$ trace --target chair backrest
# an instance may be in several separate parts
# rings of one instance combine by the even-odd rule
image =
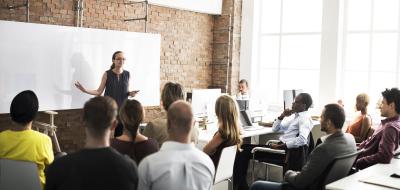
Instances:
[[[0,159],[0,189],[3,190],[40,190],[42,189],[39,178],[37,165],[33,162],[21,161],[10,160],[4,159]]]
[[[323,181],[323,187],[325,187],[325,185],[340,179],[347,176],[357,157],[357,156],[360,152],[360,151],[352,153],[336,157],[331,163],[329,167],[327,169],[325,173],[326,174]]]
[[[233,146],[225,147],[222,151],[217,168],[214,180],[214,184],[216,184],[220,182],[228,179],[232,177],[233,173],[234,164],[237,150],[237,146],[235,145]]]

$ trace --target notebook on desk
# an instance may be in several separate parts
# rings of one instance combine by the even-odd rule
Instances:
[[[400,189],[400,180],[399,178],[395,178],[388,176],[376,175],[373,175],[365,177],[359,179],[359,181],[366,183],[382,186],[387,187],[398,189]]]

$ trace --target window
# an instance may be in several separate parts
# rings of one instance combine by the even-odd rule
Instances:
[[[282,96],[283,90],[296,89],[302,89],[306,92],[312,93],[313,97],[318,97],[319,75],[321,36],[322,1],[318,0],[271,0],[265,1],[258,1],[260,9],[258,39],[259,39],[258,80],[261,85],[257,88],[268,104],[274,103],[283,102]]]
[[[342,59],[341,84],[342,88],[339,94],[344,100],[349,109],[354,108],[356,95],[360,93],[364,92],[370,95],[370,103],[373,107],[381,96],[381,92],[386,88],[394,87],[399,85],[399,57],[399,37],[400,33],[399,26],[399,0],[346,0],[344,3],[344,15],[342,44],[339,47],[342,54],[341,61]]]
[[[253,30],[250,34],[242,32],[242,39],[250,39],[243,35],[251,35],[252,45],[249,51],[255,51],[249,59],[251,65],[249,77],[241,74],[241,78],[249,78],[252,85],[252,91],[267,104],[282,104],[282,94],[284,89],[302,89],[312,95],[315,104],[324,99],[321,104],[335,102],[339,99],[343,99],[346,109],[350,110],[354,109],[356,95],[363,92],[370,94],[370,105],[374,107],[384,89],[399,86],[400,82],[399,52],[400,36],[400,0],[344,0],[332,1],[310,0],[255,0],[252,4],[252,22]],[[333,75],[324,76],[332,69],[336,69]],[[320,57],[327,55],[326,51],[330,52],[330,57]],[[242,27],[246,27],[246,23],[242,22]],[[333,89],[326,94],[327,89]],[[323,62],[330,59],[329,63]],[[337,59],[332,59],[331,55]],[[325,89],[320,88],[322,85]]]

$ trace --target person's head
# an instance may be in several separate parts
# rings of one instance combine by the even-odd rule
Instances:
[[[335,104],[326,104],[321,114],[320,120],[321,128],[322,131],[329,132],[340,130],[341,130],[345,121],[345,113],[343,107],[338,104],[333,103]]]
[[[10,114],[13,121],[20,125],[24,126],[32,122],[34,119],[38,111],[39,106],[38,99],[36,95],[33,91],[29,90],[26,90],[21,92],[15,96],[11,103],[10,110]]]
[[[183,138],[186,143],[190,143],[190,135],[192,128],[194,125],[194,119],[192,109],[190,104],[182,100],[178,100],[171,104],[168,110],[167,115],[167,127],[169,136],[171,140],[180,141],[182,141]]]
[[[85,104],[83,110],[83,119],[85,126],[87,130],[90,134],[90,136],[98,138],[104,138],[107,131],[115,127],[116,127],[117,123],[116,119],[117,113],[117,105],[115,101],[109,97],[105,97],[100,96],[89,99]]]
[[[387,89],[384,91],[382,93],[383,98],[380,106],[381,116],[386,117],[392,117],[398,115],[400,112],[400,93],[399,89],[395,88],[391,88],[393,89]]]
[[[221,135],[224,139],[226,139],[231,142],[230,143],[239,145],[241,142],[239,124],[239,112],[238,107],[235,100],[233,100],[230,96],[226,95],[221,95],[217,100],[215,106],[215,112],[218,119],[219,125],[219,131]]]
[[[131,135],[133,140],[135,139],[140,123],[143,121],[144,117],[144,111],[142,106],[140,102],[136,100],[132,99],[132,100],[127,99],[122,105],[119,111],[119,118],[122,123],[124,127],[130,134]]]
[[[238,85],[239,89],[239,92],[243,94],[244,92],[245,94],[248,90],[248,84],[247,80],[243,79],[239,81],[239,87]]]
[[[292,111],[296,112],[300,112],[305,111],[309,109],[313,102],[311,96],[307,93],[301,93],[296,96],[294,101],[292,105]]]
[[[366,109],[369,103],[369,97],[366,93],[362,93],[358,95],[357,94],[356,101],[356,106],[355,106],[357,111],[362,111],[360,110],[366,111]]]
[[[116,66],[119,67],[123,67],[121,66],[125,63],[125,59],[124,54],[122,51],[117,51],[113,53],[112,58],[112,64],[110,68],[110,69],[114,69]]]
[[[163,107],[167,111],[171,104],[178,100],[183,100],[184,98],[184,91],[182,85],[178,84],[180,83],[167,82],[164,86],[161,95],[161,99]]]

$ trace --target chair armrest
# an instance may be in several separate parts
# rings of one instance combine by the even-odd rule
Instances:
[[[277,143],[281,141],[279,140],[268,140],[266,144],[269,145],[267,144],[273,143]]]
[[[285,154],[285,150],[274,149],[263,147],[256,147],[252,149],[251,152],[253,154],[257,152],[266,152],[278,154]]]

